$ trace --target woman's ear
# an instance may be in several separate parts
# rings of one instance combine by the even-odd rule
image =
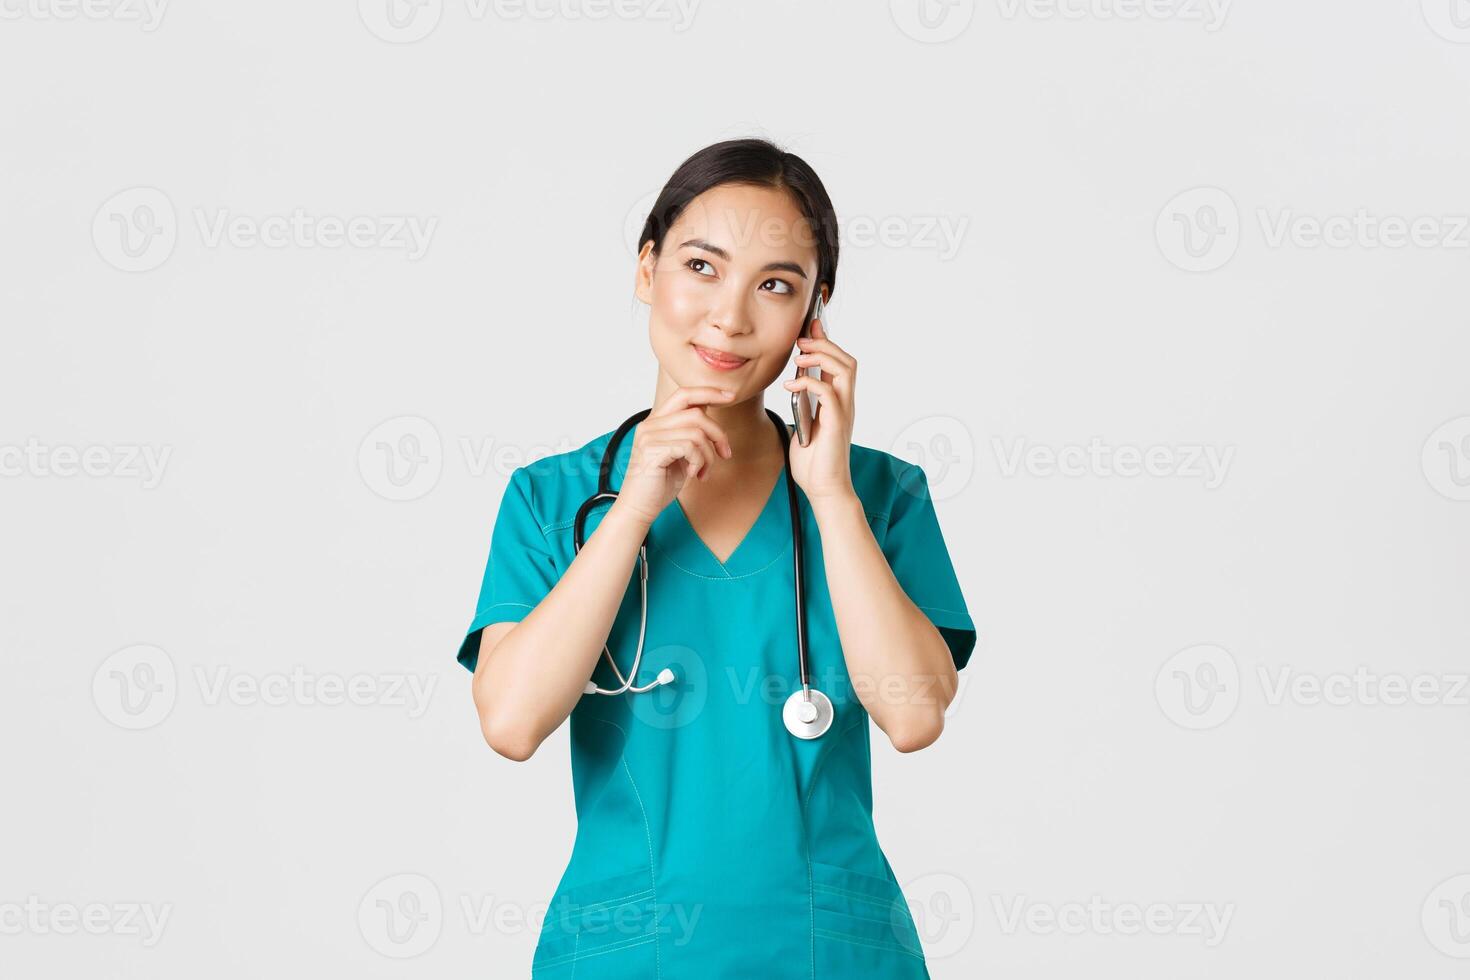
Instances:
[[[653,273],[656,259],[653,254],[654,242],[650,240],[645,243],[640,251],[635,269],[635,296],[646,305],[651,305],[651,296]]]

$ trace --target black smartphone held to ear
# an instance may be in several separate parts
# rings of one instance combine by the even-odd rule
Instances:
[[[820,409],[820,401],[816,399],[806,390],[799,390],[791,394],[792,413],[799,444],[805,446],[809,444],[813,429],[813,424]],[[825,335],[828,325],[825,318],[825,306],[821,294],[820,282],[815,291],[813,302],[806,316],[800,336],[810,338],[813,320],[822,319]],[[819,379],[823,376],[818,366],[798,367],[794,378],[800,378],[804,370],[808,376]]]

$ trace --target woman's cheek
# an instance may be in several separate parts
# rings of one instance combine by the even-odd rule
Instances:
[[[683,329],[691,332],[697,329],[702,313],[700,306],[700,291],[691,284],[676,282],[667,285],[661,290],[655,289],[655,302],[664,314],[665,322],[672,328],[678,330]]]

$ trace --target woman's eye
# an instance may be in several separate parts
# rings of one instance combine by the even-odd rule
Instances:
[[[684,263],[694,271],[702,275],[706,275],[706,273],[702,272],[699,267],[707,267],[711,270],[707,275],[713,275],[713,269],[707,261],[701,258],[693,258]]]
[[[766,281],[763,285],[773,285],[780,288],[770,290],[781,294],[789,294],[794,291],[792,286],[784,280],[776,279],[771,279]]]

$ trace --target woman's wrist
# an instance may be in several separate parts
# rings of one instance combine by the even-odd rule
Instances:
[[[655,519],[641,512],[624,498],[619,495],[603,517],[603,524],[612,521],[620,525],[639,530],[645,534]]]
[[[819,527],[854,516],[866,521],[862,503],[854,489],[842,492],[817,496],[808,498],[814,517]]]

